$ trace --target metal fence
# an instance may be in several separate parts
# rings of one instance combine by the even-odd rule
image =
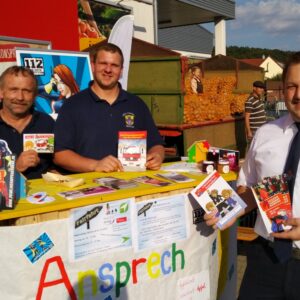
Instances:
[[[276,101],[272,102],[268,101],[265,102],[265,108],[267,119],[267,120],[271,120],[276,119],[284,115],[288,112],[286,107],[285,102],[280,100],[281,101]]]

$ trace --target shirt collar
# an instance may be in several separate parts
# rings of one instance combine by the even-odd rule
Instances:
[[[125,101],[128,99],[127,94],[128,93],[124,90],[123,90],[121,85],[118,81],[119,90],[119,94],[116,100],[113,104],[113,105],[118,102]],[[105,99],[101,99],[97,94],[95,94],[91,87],[94,81],[92,79],[89,84],[89,89],[92,96],[95,101],[102,101],[106,102],[106,100]]]
[[[35,124],[35,123],[37,120],[39,116],[39,112],[37,112],[37,111],[33,109],[32,113],[32,117],[30,121],[24,129],[24,131],[33,124]],[[12,127],[6,123],[1,117],[0,115],[0,123],[5,124],[7,125],[5,126],[9,126]]]
[[[292,117],[290,113],[289,112],[283,120],[283,124],[282,122],[283,126],[282,126],[283,128],[284,133],[286,130],[290,128],[295,128],[296,130],[296,126],[294,124],[295,122]]]

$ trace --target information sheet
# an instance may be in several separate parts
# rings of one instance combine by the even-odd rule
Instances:
[[[75,260],[91,256],[107,250],[120,250],[120,249],[132,247],[132,209],[134,201],[134,197],[113,202],[101,203],[95,205],[78,208],[71,211],[69,231],[70,239],[70,256],[71,260]]]
[[[134,217],[134,221],[137,225],[133,227],[135,231],[134,237],[135,236],[134,246],[136,251],[153,248],[161,245],[186,239],[188,236],[188,230],[186,212],[186,208],[187,196],[184,194],[179,194],[161,198],[153,199],[136,203],[136,211]]]

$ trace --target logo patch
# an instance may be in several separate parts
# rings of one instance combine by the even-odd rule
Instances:
[[[23,250],[24,253],[29,260],[33,263],[37,261],[39,259],[53,247],[54,245],[47,233],[43,233],[43,234],[38,237],[38,238],[25,248]]]
[[[125,122],[125,126],[128,127],[133,128],[134,126],[135,115],[132,113],[124,113],[123,115]]]

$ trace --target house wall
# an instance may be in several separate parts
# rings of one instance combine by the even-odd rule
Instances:
[[[133,10],[134,20],[134,37],[138,38],[147,42],[154,43],[155,39],[154,38],[155,34],[154,13],[153,2],[152,0],[132,1],[125,1],[120,3],[120,0],[111,0],[111,2],[118,3],[122,6],[123,5]]]
[[[264,62],[259,66],[262,67],[263,67],[265,71],[265,78],[268,79],[269,79],[279,74],[282,74],[282,67],[280,67],[271,57],[267,57]]]

